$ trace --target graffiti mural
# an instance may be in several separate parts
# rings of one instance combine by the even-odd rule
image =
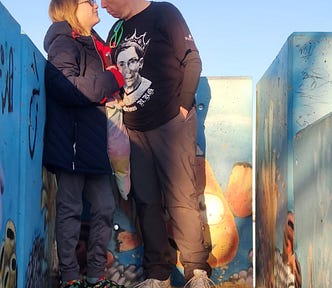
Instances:
[[[45,235],[43,217],[44,213],[40,200],[42,192],[41,161],[43,138],[43,128],[45,119],[43,74],[45,60],[27,36],[21,33],[21,27],[0,3],[0,31],[7,31],[1,35],[0,46],[0,103],[1,107],[0,120],[0,161],[1,165],[0,182],[0,236],[2,240],[0,274],[0,286],[5,288],[28,287],[44,288],[49,287],[44,280],[46,274],[41,273],[41,269],[46,269],[46,262],[41,260],[46,254]]]
[[[295,217],[296,221],[294,226],[296,243],[296,258],[301,264],[303,287],[313,288],[318,287],[326,288],[331,287],[332,250],[330,248],[330,244],[332,240],[332,180],[331,176],[332,172],[332,128],[332,113],[330,113],[311,124],[304,129],[298,132],[294,141],[294,155],[296,160],[294,164],[295,171],[294,173]]]
[[[143,280],[143,271],[142,267],[143,255],[143,244],[140,236],[135,213],[134,202],[129,200],[129,202],[125,201],[120,198],[117,199],[118,205],[114,217],[114,229],[112,239],[109,244],[107,270],[107,272],[111,279],[127,287],[131,287],[136,283]]]
[[[42,242],[45,247],[45,251],[43,255],[45,257],[44,261],[46,262],[47,266],[47,280],[51,287],[58,287],[58,262],[56,246],[55,231],[55,216],[56,214],[55,201],[57,187],[55,175],[49,172],[43,166],[42,173],[42,177],[41,204],[40,209],[43,213],[44,231],[46,235],[46,240],[42,240],[36,242],[38,243]],[[27,278],[27,283],[29,280]],[[39,254],[42,255],[42,252]],[[41,250],[41,248],[38,249]]]
[[[13,112],[13,88],[14,68],[14,63],[13,48],[9,46],[9,51],[8,55],[6,55],[8,43],[3,43],[5,44],[0,43],[0,83],[3,85],[0,85],[1,89],[1,111],[3,115],[5,112],[9,113]]]
[[[259,139],[265,139],[259,142],[258,150],[257,175],[257,197],[256,201],[257,209],[257,223],[256,227],[257,239],[257,287],[271,288],[276,287],[301,287],[301,270],[300,265],[295,255],[294,246],[294,213],[287,209],[292,206],[288,197],[287,175],[286,171],[288,170],[287,163],[287,132],[285,123],[287,118],[287,106],[283,105],[282,101],[278,102],[274,99],[266,100],[268,104],[264,104],[265,114],[261,113],[260,117],[264,117],[260,124],[262,128],[259,132]],[[276,120],[280,116],[282,120]]]
[[[16,229],[14,224],[12,220],[8,220],[6,224],[5,231],[5,235],[3,241],[2,239],[0,254],[0,287],[5,287],[12,288],[16,287],[17,279],[17,271],[16,248],[16,241],[17,243],[16,234]]]
[[[17,219],[16,215],[17,211],[17,199],[16,195],[18,184],[12,184],[12,178],[11,174],[12,168],[17,174],[17,153],[13,155],[8,154],[7,147],[18,147],[16,124],[12,125],[14,118],[18,116],[18,111],[15,111],[14,83],[15,73],[15,67],[17,59],[12,41],[9,41],[5,38],[1,37],[0,46],[0,103],[1,107],[0,120],[0,237],[1,241],[0,262],[0,287],[16,288],[17,284],[19,256],[17,252]],[[6,18],[1,13],[0,17]]]
[[[0,164],[0,233],[2,229],[2,211],[3,213],[2,208],[2,196],[4,192],[5,188],[5,181],[4,177],[3,170],[1,163]]]
[[[253,287],[253,256],[252,221],[252,108],[252,80],[248,77],[202,77],[198,87],[196,98],[198,121],[197,153],[198,165],[198,171],[197,175],[199,184],[201,214],[205,223],[205,229],[211,248],[209,262],[213,269],[211,278],[216,284],[229,285],[233,287]]]
[[[45,246],[44,239],[39,237],[35,238],[33,247],[31,252],[27,269],[27,278],[25,288],[41,288],[48,284],[47,266],[45,260]]]
[[[132,287],[143,279],[142,259],[143,255],[143,245],[136,225],[134,204],[132,199],[129,195],[129,200],[126,201],[121,198],[118,193],[115,193],[116,199],[116,210],[114,216],[114,220],[112,237],[108,249],[107,254],[106,275],[112,280],[127,287]],[[77,248],[77,256],[80,266],[80,271],[82,275],[86,275],[86,256],[88,239],[89,227],[88,222],[83,222],[81,228],[81,233],[78,247]],[[82,215],[84,219],[87,219],[86,215]]]
[[[215,283],[226,283],[246,285],[245,287],[252,287],[253,283],[253,271],[252,262],[253,258],[252,249],[248,250],[248,262],[247,269],[237,270],[232,270],[227,279],[224,272],[229,269],[228,265],[232,262],[239,251],[240,236],[238,227],[235,218],[252,216],[252,206],[251,202],[252,192],[252,172],[251,165],[247,163],[235,163],[227,186],[227,190],[223,192],[208,161],[202,156],[197,156],[197,160],[198,190],[202,192],[199,195],[199,205],[204,225],[205,237],[205,241],[210,249],[209,257],[208,261],[213,270],[213,279]],[[184,285],[183,279],[175,274],[174,285]],[[177,269],[183,273],[183,267],[179,259],[179,252],[177,251]],[[233,197],[238,197],[236,201]]]
[[[19,120],[19,110],[16,105],[18,101],[18,93],[20,86],[15,87],[18,59],[15,46],[20,46],[15,42],[16,38],[19,33],[19,28],[18,24],[12,25],[12,20],[8,13],[3,13],[2,5],[0,1],[0,30],[2,31],[0,39],[0,142],[0,241],[1,245],[0,256],[0,287],[16,288],[18,280],[18,276],[20,256],[18,250],[18,240],[17,236],[19,227],[17,227],[18,199],[17,195],[18,189],[18,179],[19,171],[18,166],[19,128],[18,124]]]
[[[325,194],[330,186],[331,163],[330,140],[331,125],[322,124],[325,118],[332,110],[332,95],[331,84],[332,66],[329,60],[332,56],[332,34],[323,32],[297,32],[291,34],[278,54],[257,85],[257,139],[256,143],[257,159],[256,183],[257,197],[256,237],[257,241],[257,287],[271,288],[278,287],[331,287],[330,275],[331,257],[327,243],[331,242],[330,215],[330,193]],[[317,124],[315,128],[310,126]]]
[[[242,115],[241,125],[236,123],[237,131],[246,141],[246,148],[242,150],[230,160],[226,158],[222,158],[224,147],[220,147],[214,143],[211,146],[211,134],[215,137],[217,136],[219,142],[228,141],[236,142],[235,136],[229,132],[228,137],[223,137],[219,131],[210,131],[210,122],[205,127],[205,132],[199,129],[198,134],[205,138],[198,141],[196,162],[197,172],[197,180],[199,195],[199,206],[204,225],[205,244],[210,250],[208,262],[213,269],[212,275],[213,281],[217,284],[230,285],[249,288],[253,286],[253,256],[251,227],[252,223],[252,175],[251,154],[251,112],[247,112],[248,116]],[[117,195],[116,200],[118,204],[114,218],[114,229],[108,252],[107,274],[112,280],[129,287],[142,280],[143,274],[142,264],[143,250],[143,245],[137,224],[134,203],[130,201],[125,201]],[[219,102],[221,98],[216,98],[215,94],[223,90],[217,90],[213,82],[206,82],[204,77],[200,83],[211,92],[199,101],[201,109],[198,115],[201,119],[205,118],[208,122],[221,116],[222,111],[213,106],[214,111],[210,114],[206,111],[209,106],[202,103],[208,98],[209,103],[215,101]],[[172,236],[172,227],[168,223],[169,238],[174,254],[177,259],[176,266],[172,274],[172,286],[179,287],[184,285],[183,267],[180,261],[180,256]],[[88,228],[87,224],[82,224],[80,244],[77,251],[81,266],[81,273],[85,273],[86,258],[85,257]],[[237,87],[242,85],[242,79],[234,79],[230,80],[221,78],[216,78],[212,80],[227,86]],[[209,152],[217,154],[219,160],[210,159]],[[220,175],[220,166],[225,163],[223,175]],[[250,95],[250,81],[244,79],[248,89]],[[219,125],[218,121],[213,120],[213,125]],[[232,145],[234,152],[238,151],[236,147]],[[241,94],[238,99],[243,101]],[[222,180],[224,174],[228,175]],[[235,114],[235,118],[239,116]],[[201,146],[203,142],[205,146]]]
[[[28,118],[29,122],[28,129],[28,135],[29,151],[31,159],[33,159],[34,154],[36,145],[36,140],[38,128],[38,123],[41,124],[41,123],[42,122],[38,121],[39,104],[40,100],[37,98],[40,98],[40,89],[38,88],[33,88],[32,91],[30,100],[29,105],[29,111]],[[30,66],[33,74],[35,78],[36,84],[39,84],[39,79],[38,66],[36,60],[36,53],[33,53],[33,60]]]

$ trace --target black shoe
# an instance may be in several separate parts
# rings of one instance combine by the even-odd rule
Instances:
[[[91,284],[87,283],[87,288],[125,288],[125,286],[118,284],[117,283],[112,281],[105,278],[104,278],[95,283],[96,284]]]
[[[59,288],[86,288],[84,281],[80,280],[69,280],[71,281],[64,282],[61,284]]]

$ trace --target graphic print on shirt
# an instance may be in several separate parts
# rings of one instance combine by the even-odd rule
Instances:
[[[131,112],[135,111],[140,107],[142,107],[150,100],[154,93],[154,89],[150,88],[151,82],[150,80],[145,78],[140,75],[140,70],[142,69],[144,61],[144,56],[150,40],[151,39],[145,40],[146,32],[144,34],[137,36],[135,29],[133,35],[126,37],[118,47],[115,56],[116,63],[125,80],[124,91],[125,91],[123,99],[125,105],[122,109],[127,112]]]

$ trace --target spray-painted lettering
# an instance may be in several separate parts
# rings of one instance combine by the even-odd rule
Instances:
[[[1,61],[0,72],[0,83],[4,83],[4,85],[1,85],[1,107],[2,114],[6,113],[5,112],[6,107],[7,105],[7,112],[9,113],[13,112],[13,85],[14,65],[14,61],[13,50],[11,46],[9,49],[9,53],[7,58],[5,48],[1,43],[0,45],[0,52],[1,56],[0,57]],[[8,63],[5,61],[8,60]]]
[[[38,97],[36,97],[40,95],[40,89],[35,88],[32,90],[32,94],[30,99],[29,112],[29,124],[28,128],[29,146],[29,150],[31,159],[33,159],[34,154],[36,145],[37,130],[38,124]],[[38,67],[36,61],[36,56],[34,52],[33,56],[34,60],[32,64],[31,63],[31,68],[36,77],[38,83],[39,82]]]

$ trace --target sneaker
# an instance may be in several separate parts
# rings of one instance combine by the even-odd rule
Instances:
[[[86,288],[125,288],[125,286],[118,284],[117,283],[105,278],[102,279],[97,282],[98,283],[92,284],[86,283]]]
[[[144,281],[133,287],[136,288],[170,288],[172,287],[170,282],[170,278],[169,278],[165,280],[164,281],[155,279],[147,279]]]
[[[210,279],[208,278],[207,273],[206,271],[198,269],[196,269],[193,271],[194,275],[186,284],[184,287],[185,288],[205,288],[216,287],[215,283]]]
[[[72,280],[65,282],[61,283],[60,287],[58,288],[84,288],[85,286],[83,281],[81,280]]]

